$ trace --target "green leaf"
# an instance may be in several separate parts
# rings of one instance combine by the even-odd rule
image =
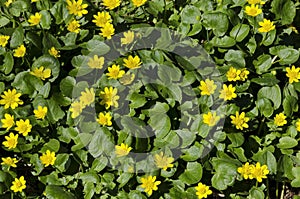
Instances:
[[[255,37],[251,37],[246,45],[252,55],[255,51],[257,46],[256,42]]]
[[[188,5],[184,7],[181,13],[181,21],[184,23],[190,24],[194,24],[199,23],[198,17],[199,18],[200,18],[201,14],[199,10],[199,9],[194,6],[190,5]]]
[[[41,153],[45,153],[48,150],[52,152],[56,152],[54,153],[58,152],[58,151],[60,147],[60,142],[58,140],[54,139],[50,139],[49,142],[48,142],[45,144],[44,145],[40,151]]]
[[[168,104],[164,103],[157,102],[153,108],[149,110],[149,115],[150,119],[148,123],[155,131],[156,136],[159,137],[163,137],[170,131],[171,127],[171,123],[170,119],[167,114],[166,114],[169,109],[169,108]]]
[[[54,6],[50,9],[51,14],[54,16],[56,24],[58,24],[58,25],[64,22],[65,18],[67,21],[69,14],[69,13],[66,6],[65,7],[65,2],[62,0],[58,1],[57,1]]]
[[[284,98],[283,102],[283,106],[284,112],[287,116],[291,116],[294,111],[297,110],[298,105],[297,104],[297,98],[296,98],[292,96],[288,95]]]
[[[5,26],[11,21],[9,19],[3,16],[0,16],[0,28]]]
[[[295,178],[291,183],[292,187],[300,187],[300,168],[299,166],[297,167],[292,168],[292,173]]]
[[[47,187],[46,185],[45,193],[47,197],[47,198],[52,199],[76,199],[76,198],[71,192],[65,191],[62,187],[54,185],[48,185]]]
[[[66,163],[68,162],[69,158],[69,154],[64,153],[64,154],[61,153],[57,155],[56,158],[55,162],[55,166],[60,172],[64,172],[66,169]]]
[[[219,12],[215,12],[213,13],[205,13],[201,16],[203,16],[203,25],[208,29],[212,29],[214,34],[217,36],[224,36],[224,35],[227,31],[229,23],[229,21],[227,15],[223,13]]]
[[[22,43],[23,45],[24,35],[24,31],[22,26],[18,26],[20,27],[16,28],[11,37],[10,42],[10,47],[12,48],[16,48],[20,46]]]
[[[253,61],[253,65],[255,66],[256,70],[257,73],[260,74],[267,72],[268,70],[272,65],[272,59],[270,55],[264,54],[260,56],[259,55],[258,59]]]
[[[258,97],[258,99],[265,98],[269,99],[273,102],[275,110],[279,108],[281,104],[281,91],[279,86],[277,85],[270,87],[264,87],[259,90],[257,95]]]
[[[12,70],[14,65],[14,61],[13,56],[11,52],[7,52],[4,54],[4,58],[3,62],[4,62],[1,68],[2,72],[3,70],[6,75],[10,73]]]
[[[263,191],[258,188],[254,186],[253,186],[249,192],[249,196],[246,198],[253,199],[261,199],[265,198],[265,196],[263,192]]]
[[[27,32],[26,37],[26,39],[30,41],[33,45],[40,49],[42,49],[42,47],[41,36],[33,32]]]
[[[30,162],[34,167],[35,172],[32,172],[34,176],[36,176],[40,174],[44,168],[43,164],[41,162],[38,154],[33,154],[30,158]]]
[[[25,71],[17,74],[12,84],[12,86],[16,88],[21,91],[22,94],[27,94],[31,97],[35,94],[42,88],[43,84],[42,80],[30,74],[26,71]]]
[[[217,37],[214,37],[211,41],[212,45],[217,47],[228,48],[234,46],[236,43],[236,41],[232,38],[228,36],[225,36],[221,38]]]
[[[244,137],[242,133],[231,133],[227,134],[227,136],[231,142],[231,144],[227,146],[230,147],[237,147],[241,146],[244,142],[245,138],[244,140]]]
[[[62,111],[62,110],[55,100],[52,98],[49,100],[47,100],[47,106],[48,108],[47,117],[51,123],[55,123],[59,120],[63,118],[65,115],[64,111]]]
[[[283,137],[279,139],[279,143],[276,146],[281,149],[287,149],[292,148],[298,145],[298,141],[296,139],[289,137]]]
[[[295,63],[298,60],[299,56],[299,51],[295,49],[291,48],[285,48],[281,50],[279,50],[278,55],[278,56],[280,59],[279,63],[282,65],[286,65]]]
[[[73,89],[76,84],[76,82],[75,78],[68,76],[67,77],[61,80],[60,85],[60,89],[63,95],[64,94],[65,96],[72,97],[72,95]]]
[[[261,98],[263,99],[260,99],[256,101],[256,105],[258,108],[260,112],[261,113],[266,117],[270,117],[273,113],[274,109],[273,111],[273,107],[271,101],[265,98]]]
[[[101,156],[97,158],[93,161],[91,169],[97,172],[99,172],[103,170],[107,165],[108,163],[108,159],[105,157],[103,156]]]
[[[189,162],[188,161],[187,166],[185,170],[184,173],[179,176],[179,180],[180,180],[185,183],[189,185],[197,183],[201,180],[202,176],[202,165],[196,162]]]
[[[247,25],[245,24],[236,24],[238,25],[234,26],[230,33],[230,36],[235,39],[236,39],[237,42],[240,42],[244,40],[248,34],[250,29],[251,28]]]
[[[277,21],[279,18],[282,25],[287,25],[292,23],[294,18],[296,15],[296,7],[294,3],[290,0],[273,0],[271,6],[271,12],[273,12],[275,14],[276,18],[275,18]]]
[[[119,188],[123,187],[125,184],[126,186],[126,184],[133,176],[133,174],[131,173],[125,173],[127,172],[123,173],[120,175],[119,176],[117,179],[117,182],[120,183]]]
[[[196,138],[196,134],[190,131],[184,130],[177,130],[175,131],[181,139],[181,146],[179,147],[184,148],[185,148],[189,146],[194,142]]]
[[[263,74],[265,75],[261,75],[263,76],[259,78],[255,78],[251,79],[251,82],[253,82],[262,86],[273,86],[279,83],[279,80],[277,79],[276,78],[273,74]]]
[[[90,143],[88,147],[89,151],[94,158],[98,157],[102,154],[106,155],[110,155],[114,150],[115,145],[113,140],[112,135],[108,129],[104,128],[99,128],[94,134]]]
[[[87,42],[87,49],[91,52],[93,52],[93,54],[97,54],[99,56],[104,55],[110,51],[110,47],[107,45],[102,41],[100,41],[96,39],[92,39]]]
[[[276,37],[276,29],[275,29],[271,31],[266,34],[263,34],[263,45],[268,46],[270,46],[274,41]]]
[[[237,68],[244,68],[246,64],[244,57],[244,53],[242,51],[238,50],[229,50],[225,55],[224,59],[231,65]]]
[[[49,30],[51,25],[51,16],[47,10],[42,10],[40,13],[42,16],[40,23],[42,28],[45,29]]]

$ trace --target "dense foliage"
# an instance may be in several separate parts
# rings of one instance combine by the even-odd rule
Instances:
[[[214,197],[239,198],[282,198],[287,189],[297,198],[295,190],[300,187],[300,153],[299,148],[300,116],[298,112],[298,101],[300,89],[299,32],[300,16],[298,0],[174,0],[132,0],[128,1],[116,0],[57,0],[0,0],[0,131],[1,145],[0,198],[48,198],[52,199],[93,198],[182,198],[197,199]]]

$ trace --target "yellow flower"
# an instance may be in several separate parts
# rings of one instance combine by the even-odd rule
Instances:
[[[24,135],[22,136],[27,136],[30,131],[31,133],[32,125],[30,123],[29,119],[26,119],[25,121],[22,119],[16,122],[16,126],[15,130],[19,132],[17,133]]]
[[[209,126],[212,126],[217,125],[215,124],[219,121],[220,117],[216,115],[216,112],[212,113],[213,112],[208,112],[207,114],[203,114],[203,122]]]
[[[249,6],[246,6],[245,11],[247,15],[255,17],[256,16],[262,13],[262,9],[259,8],[258,5],[251,4],[253,5]]]
[[[298,121],[296,123],[296,127],[297,131],[299,131],[300,133],[300,119],[298,119]]]
[[[26,188],[26,181],[24,180],[24,176],[22,176],[18,179],[19,178],[14,178],[16,179],[12,182],[12,186],[9,188],[15,192],[22,192],[22,190]]]
[[[68,31],[73,32],[77,34],[79,33],[80,29],[80,23],[76,20],[74,20],[68,24],[67,29]]]
[[[245,81],[247,79],[250,72],[245,68],[243,69],[242,69],[240,74],[239,75],[241,81]]]
[[[115,152],[117,156],[118,157],[122,157],[128,155],[129,153],[129,152],[133,149],[126,144],[122,143],[120,144],[122,145],[116,145],[115,148]]]
[[[59,53],[61,52],[54,47],[50,47],[52,48],[48,50],[49,54],[54,57],[56,58],[60,57],[60,54]]]
[[[95,100],[95,93],[93,88],[90,89],[86,88],[85,87],[85,92],[81,92],[81,94],[80,98],[79,98],[83,105],[84,106],[88,106],[92,104]]]
[[[132,57],[131,55],[127,58],[129,59],[123,59],[124,62],[124,66],[130,69],[134,69],[142,67],[140,65],[143,63],[139,60],[141,59],[136,55],[135,57]]]
[[[6,132],[7,131],[15,124],[14,120],[14,116],[9,114],[5,114],[4,117],[4,119],[1,119],[2,124],[2,128],[6,128]]]
[[[101,31],[100,35],[104,37],[104,38],[111,39],[111,36],[114,35],[115,30],[112,24],[108,23],[107,23],[100,29]]]
[[[253,178],[255,178],[258,182],[262,182],[263,177],[264,178],[268,178],[267,177],[266,175],[270,173],[269,172],[267,165],[263,165],[262,167],[258,161],[254,167],[253,165],[252,172],[251,171]]]
[[[195,186],[196,192],[197,190],[196,194],[198,197],[198,199],[207,198],[207,196],[212,194],[212,192],[207,185],[203,184],[200,182],[196,188]]]
[[[35,15],[31,15],[29,18],[28,22],[30,23],[30,26],[34,26],[39,24],[41,20],[42,16],[40,13],[36,12]]]
[[[242,175],[244,179],[249,179],[247,178],[252,179],[253,179],[252,173],[254,166],[255,165],[249,165],[249,164],[247,161],[243,166],[238,168],[237,171]]]
[[[96,55],[94,55],[94,57],[89,59],[88,65],[90,68],[97,69],[102,69],[104,64],[104,57],[99,57]]]
[[[147,177],[142,177],[141,180],[142,184],[141,187],[145,189],[143,190],[149,195],[147,196],[151,196],[153,192],[154,191],[158,190],[158,185],[161,184],[161,181],[156,181],[156,176],[145,176]]]
[[[23,103],[23,101],[18,98],[21,96],[21,93],[17,93],[16,89],[11,89],[13,90],[8,89],[7,91],[4,91],[4,95],[1,95],[2,99],[0,100],[0,104],[3,105],[4,105],[4,109],[6,109],[10,107],[13,109],[14,109],[19,106],[17,105],[22,105]]]
[[[280,126],[285,126],[283,125],[287,124],[286,116],[282,113],[279,113],[278,115],[277,113],[274,119],[274,121],[275,125]]]
[[[291,68],[287,67],[286,68],[286,72],[287,70],[286,76],[289,77],[289,82],[290,84],[294,82],[299,82],[300,76],[300,69],[299,67],[295,68],[294,64]]]
[[[247,117],[245,117],[245,112],[242,112],[240,115],[238,111],[236,111],[236,116],[230,116],[231,120],[232,120],[231,123],[235,125],[236,129],[244,130],[243,129],[243,128],[247,128],[249,127],[247,123],[249,120],[249,118]]]
[[[7,44],[10,37],[11,36],[4,35],[0,35],[0,46],[5,47]]]
[[[13,133],[10,133],[9,136],[5,136],[6,142],[5,140],[2,144],[9,149],[13,149],[16,148],[18,141],[18,134],[14,135]]]
[[[262,33],[267,32],[268,32],[275,29],[275,25],[270,20],[264,19],[263,22],[259,22],[259,25],[262,27],[258,28],[258,31]]]
[[[108,9],[112,10],[120,5],[121,1],[119,0],[103,0],[103,3],[102,4]]]
[[[120,69],[119,65],[115,65],[115,64],[111,66],[113,67],[108,67],[108,70],[109,72],[105,74],[108,76],[108,79],[117,79],[123,77],[123,76],[125,73],[125,71],[124,70],[120,70]]]
[[[78,117],[82,112],[83,108],[85,108],[85,107],[81,101],[75,101],[77,102],[73,102],[71,105],[70,112],[72,112],[71,117],[74,118]]]
[[[40,1],[38,0],[31,0],[31,3],[34,3]]]
[[[102,105],[106,104],[105,105],[106,110],[107,109],[111,107],[112,106],[116,107],[117,109],[118,105],[118,102],[116,101],[120,98],[119,97],[117,94],[118,91],[117,88],[109,87],[110,88],[106,87],[103,89],[105,90],[100,92],[100,98],[103,100],[99,103]]]
[[[129,73],[127,73],[120,79],[120,83],[124,85],[128,85],[132,83],[135,77],[135,74],[132,74],[128,72]]]
[[[48,167],[50,165],[54,165],[56,159],[55,154],[55,152],[50,152],[52,151],[47,150],[45,154],[44,152],[41,157],[40,158],[40,159],[43,165],[44,163],[45,167]]]
[[[230,67],[230,68],[227,72],[226,74],[228,81],[235,81],[240,80],[240,76],[241,70],[238,70],[233,67]]]
[[[34,110],[35,117],[38,119],[44,119],[47,113],[48,109],[47,107],[38,106],[38,109],[36,110]]]
[[[6,7],[10,7],[8,6],[14,1],[12,0],[8,0],[4,3]]]
[[[16,49],[14,51],[14,56],[17,57],[24,57],[24,56],[26,52],[26,48],[23,44],[21,45]]]
[[[158,153],[160,154],[155,154],[154,159],[155,163],[157,167],[163,169],[163,170],[167,170],[167,168],[172,168],[174,165],[171,163],[175,160],[173,159],[175,158],[171,157],[164,156],[163,152]]]
[[[105,114],[101,112],[100,112],[96,121],[101,125],[106,126],[110,126],[112,125],[111,118],[112,120],[112,116],[109,114],[111,113],[105,113]]]
[[[148,1],[146,0],[132,0],[132,1],[134,5],[134,6],[139,7],[143,5]]]
[[[265,4],[265,2],[260,0],[247,0],[249,4],[261,4],[261,5]]]
[[[41,79],[42,80],[44,80],[50,77],[51,75],[51,69],[45,69],[45,71],[43,66],[39,67],[41,68],[34,68],[32,72],[29,73]]]
[[[199,89],[201,90],[201,95],[206,95],[210,96],[210,95],[214,94],[215,90],[216,90],[217,86],[214,82],[213,80],[206,79],[204,82],[203,79],[200,83]]]
[[[220,98],[226,100],[224,101],[230,100],[237,97],[237,93],[236,95],[235,91],[236,90],[235,87],[231,86],[233,85],[231,84],[228,86],[224,84],[223,83],[223,88],[220,92],[220,96],[219,96]]]
[[[107,23],[111,23],[112,21],[111,16],[108,12],[102,11],[104,12],[98,12],[97,15],[93,15],[93,16],[95,19],[91,21],[93,22],[97,25],[96,26],[100,27],[104,27]]]
[[[67,0],[67,8],[69,12],[69,14],[73,14],[80,17],[83,15],[88,13],[88,11],[84,9],[88,7],[88,4],[82,4],[82,0],[74,1],[76,0]]]
[[[134,32],[132,31],[127,31],[129,32],[124,32],[123,35],[125,37],[121,38],[121,45],[126,45],[132,43],[134,39]]]
[[[17,167],[16,163],[19,161],[15,158],[8,157],[6,158],[2,158],[2,162],[1,165],[7,165],[7,166],[16,168]]]

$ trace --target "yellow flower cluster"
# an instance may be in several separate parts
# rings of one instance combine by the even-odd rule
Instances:
[[[95,100],[95,93],[93,88],[90,89],[86,88],[85,87],[85,91],[81,92],[81,96],[79,97],[79,101],[76,101],[71,104],[70,112],[72,113],[71,116],[73,118],[75,118],[79,116],[82,112],[85,107],[91,105]]]
[[[240,173],[244,179],[255,179],[259,182],[262,182],[262,178],[263,179],[267,178],[267,174],[269,174],[269,171],[267,165],[260,166],[262,165],[258,162],[257,161],[256,165],[249,164],[247,161],[241,168],[240,166],[237,170],[239,174]]]
[[[294,82],[299,82],[300,76],[300,67],[298,67],[296,68],[293,64],[292,67],[286,67],[286,73],[287,71],[286,75],[289,79],[289,83],[292,84]]]
[[[231,123],[235,125],[236,129],[244,130],[243,129],[243,128],[247,128],[249,127],[247,123],[250,119],[251,118],[245,117],[245,112],[242,112],[241,114],[237,111],[236,110],[236,115],[234,116],[230,116],[231,120],[232,120]]]
[[[154,191],[158,190],[158,185],[161,184],[161,181],[156,181],[156,176],[144,176],[146,177],[142,177],[141,180],[142,183],[141,188],[145,189],[143,190],[149,195],[147,196],[151,196],[153,192]]]
[[[51,69],[47,68],[48,69],[44,69],[44,66],[42,66],[38,68],[34,68],[33,71],[32,71],[29,73],[44,81],[45,80],[51,76]]]
[[[283,125],[287,124],[286,115],[285,117],[284,113],[278,113],[280,114],[276,114],[274,118],[274,124],[277,126],[285,126]]]
[[[196,192],[197,197],[198,195],[198,199],[208,198],[207,197],[207,196],[212,194],[212,192],[207,185],[201,183],[201,182],[199,183],[198,184],[196,188],[195,186]]]
[[[245,68],[241,69],[235,69],[234,67],[230,67],[230,69],[228,70],[226,74],[228,81],[245,81],[247,79],[250,72]]]

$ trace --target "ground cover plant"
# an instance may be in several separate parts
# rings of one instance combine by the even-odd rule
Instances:
[[[300,89],[299,32],[300,16],[298,0],[151,0],[86,0],[0,0],[0,133],[1,149],[0,198],[43,198],[56,199],[95,198],[136,199],[151,198],[168,199],[187,198],[191,199],[214,198],[254,199],[300,198],[300,157],[299,144],[300,120],[298,101]]]

